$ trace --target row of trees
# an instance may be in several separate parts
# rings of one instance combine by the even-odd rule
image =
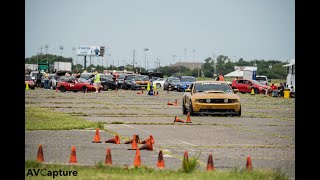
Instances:
[[[277,60],[257,60],[245,61],[242,57],[236,62],[232,62],[228,56],[220,55],[214,60],[210,57],[204,59],[204,63],[200,69],[196,68],[192,70],[183,66],[178,67],[162,66],[154,71],[160,72],[164,74],[164,76],[170,76],[174,74],[187,75],[196,77],[201,76],[213,78],[218,74],[221,73],[225,75],[233,71],[235,66],[257,66],[257,75],[265,75],[272,79],[286,79],[286,68],[282,66],[287,63]],[[25,63],[32,64],[36,64],[41,61],[45,60],[52,64],[56,61],[65,62],[72,62],[72,58],[67,58],[50,54],[42,54],[34,56],[25,59]],[[146,72],[145,68],[139,67],[134,67],[128,63],[125,67],[120,65],[119,67],[113,66],[106,67],[97,65],[95,66],[91,64],[85,69],[90,72],[93,69],[101,72],[104,70],[121,70],[121,71],[125,69],[129,71],[142,72]],[[73,64],[72,70],[84,70],[82,64]]]

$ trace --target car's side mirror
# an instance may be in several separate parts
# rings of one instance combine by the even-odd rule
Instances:
[[[240,91],[237,89],[233,89],[234,93],[238,93]]]

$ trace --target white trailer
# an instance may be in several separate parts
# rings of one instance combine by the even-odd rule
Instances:
[[[291,86],[295,87],[295,58],[291,59],[289,64],[284,65],[282,66],[287,67],[287,71],[286,86],[290,88]]]
[[[37,71],[38,69],[38,65],[36,64],[25,64],[25,70],[26,70],[29,69],[27,70]]]
[[[70,62],[54,62],[54,70],[57,71],[71,71],[72,65],[72,63]]]
[[[243,70],[243,79],[250,80],[254,80],[256,79],[256,75],[257,67],[245,67]]]

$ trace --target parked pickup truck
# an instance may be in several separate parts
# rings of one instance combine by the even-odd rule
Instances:
[[[268,80],[267,76],[256,76],[256,81],[257,81],[263,85],[267,85],[268,87],[269,83],[267,83],[272,81],[270,80]]]

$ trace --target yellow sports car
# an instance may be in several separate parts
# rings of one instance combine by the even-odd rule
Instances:
[[[190,112],[190,115],[199,114],[209,114],[228,115],[241,116],[241,106],[240,97],[235,93],[239,91],[236,89],[232,89],[228,83],[224,81],[194,81],[190,86],[185,92],[183,96],[182,103],[183,114],[187,114],[187,112]]]

